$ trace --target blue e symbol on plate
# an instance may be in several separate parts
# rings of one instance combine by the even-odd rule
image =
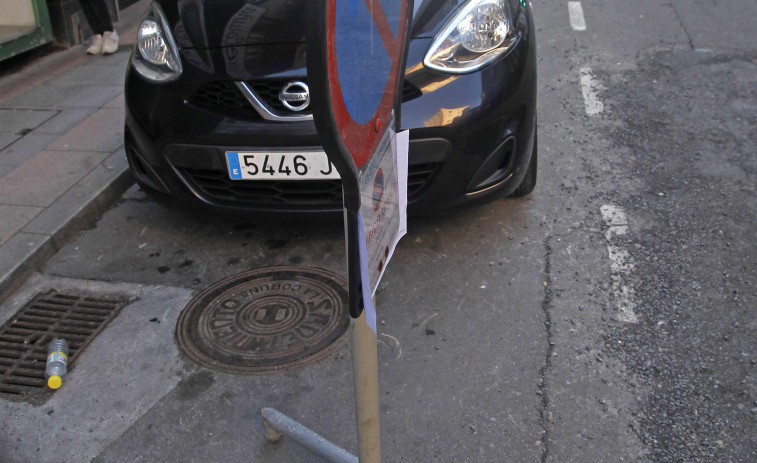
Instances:
[[[234,180],[238,180],[242,179],[241,167],[239,162],[238,153],[234,152],[227,152],[226,155],[229,171],[230,178]]]

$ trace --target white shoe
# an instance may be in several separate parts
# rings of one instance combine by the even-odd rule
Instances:
[[[105,31],[103,37],[102,54],[110,54],[115,53],[118,49],[118,41],[119,41],[117,33],[114,31]]]
[[[92,55],[100,54],[103,49],[103,35],[97,34],[93,36],[92,42],[90,46],[86,51],[87,54]]]

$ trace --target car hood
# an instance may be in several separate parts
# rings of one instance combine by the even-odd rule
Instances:
[[[312,0],[157,0],[163,10],[172,29],[177,43],[181,48],[208,48],[281,43],[304,43],[307,18],[305,3]],[[431,37],[441,26],[449,16],[464,0],[416,0],[414,7],[414,21],[412,34],[414,38]]]

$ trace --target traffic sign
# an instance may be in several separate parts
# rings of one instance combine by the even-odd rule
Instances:
[[[329,69],[329,89],[336,125],[340,132],[340,136],[358,168],[364,166],[376,151],[383,131],[389,128],[388,120],[394,107],[403,55],[403,44],[406,27],[399,27],[407,22],[407,10],[402,10],[402,1],[396,0],[329,0],[335,6],[327,18],[327,57]]]
[[[395,137],[400,118],[400,89],[405,65],[410,19],[412,15],[412,0],[323,0],[309,2],[311,22],[308,34],[307,64],[313,114],[321,143],[341,177],[344,197],[351,316],[357,318],[365,305],[375,320],[371,297],[396,242],[405,232],[399,224],[404,222],[404,208],[400,208],[400,181],[397,161],[405,158],[398,155]],[[371,263],[365,261],[382,252],[387,254],[384,259]],[[367,244],[376,236],[389,239],[374,241],[375,249],[368,249]],[[369,284],[363,284],[363,278],[368,278]]]
[[[325,0],[310,2],[312,15],[307,53],[309,83],[311,88],[314,117],[321,141],[343,179],[345,191],[345,206],[351,210],[358,210],[357,170],[362,169],[375,154],[382,137],[389,127],[392,111],[396,111],[394,121],[399,122],[399,102],[398,95],[405,62],[406,46],[412,2],[408,0]]]

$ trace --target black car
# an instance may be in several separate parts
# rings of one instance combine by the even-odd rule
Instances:
[[[125,145],[130,167],[140,186],[161,202],[236,213],[341,211],[341,185],[337,175],[308,175],[306,180],[290,180],[281,171],[306,171],[310,161],[323,163],[324,155],[308,107],[309,102],[305,58],[306,9],[304,0],[157,0],[151,4],[137,31],[137,42],[127,72]],[[401,126],[410,130],[408,196],[410,214],[451,208],[482,199],[506,195],[521,196],[532,192],[536,181],[536,68],[534,26],[529,2],[516,0],[416,0],[402,97]],[[254,179],[232,179],[226,153],[244,153],[254,162]]]

